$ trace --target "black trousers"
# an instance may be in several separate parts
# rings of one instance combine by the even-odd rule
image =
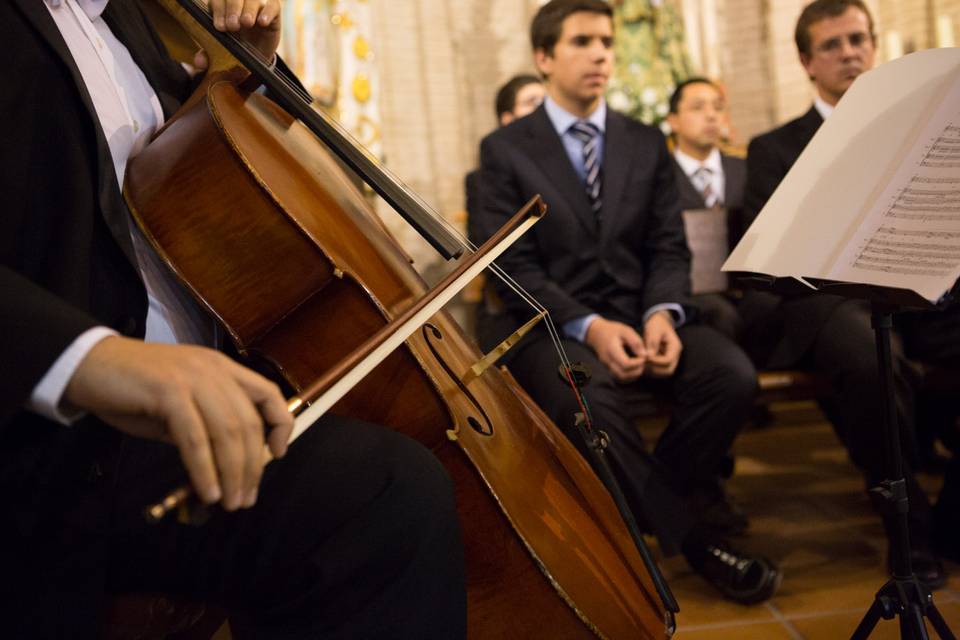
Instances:
[[[756,392],[756,372],[746,355],[734,344],[711,327],[692,325],[677,329],[684,347],[678,369],[670,379],[643,378],[628,385],[618,384],[588,346],[573,340],[562,341],[570,361],[586,363],[593,376],[584,393],[596,426],[611,436],[607,456],[636,517],[657,537],[666,554],[675,552],[697,520],[687,507],[684,496],[692,490],[715,479],[715,473],[745,420]],[[585,446],[574,427],[574,414],[580,410],[576,399],[557,374],[558,357],[549,338],[544,335],[534,338],[508,361],[510,370],[524,388],[587,458]],[[635,424],[635,404],[645,392],[665,396],[671,404],[671,420],[651,452],[647,452]]]
[[[440,463],[419,444],[388,429],[328,415],[290,447],[286,458],[267,467],[256,507],[231,513],[215,508],[204,526],[182,525],[174,519],[149,526],[140,514],[144,506],[184,480],[175,450],[168,446],[126,439],[115,471],[112,512],[107,521],[66,536],[55,536],[63,545],[76,544],[66,557],[102,557],[102,564],[89,560],[73,561],[75,572],[44,564],[44,590],[51,594],[60,580],[60,594],[46,602],[52,616],[57,600],[66,602],[94,586],[82,569],[102,566],[107,593],[168,593],[215,603],[228,610],[234,638],[336,638],[464,638],[466,605],[462,548],[451,483]],[[64,620],[40,635],[36,617],[22,625],[27,637],[85,637],[77,620]]]
[[[867,485],[872,487],[888,476],[885,459],[875,335],[871,325],[871,310],[868,302],[855,300],[844,300],[833,306],[807,352],[798,355],[795,365],[816,371],[829,381],[832,393],[821,400],[821,405],[855,464],[864,472]],[[904,472],[910,505],[909,519],[911,540],[914,546],[928,547],[932,531],[930,502],[916,481],[912,469],[919,420],[939,421],[938,413],[955,418],[957,401],[951,397],[947,407],[938,407],[916,394],[917,378],[912,360],[956,366],[960,359],[960,309],[954,307],[944,312],[904,314],[895,318],[895,330],[891,336],[893,375],[899,428],[904,459]]]
[[[838,304],[828,318],[825,326],[818,334],[804,363],[828,380],[832,392],[821,400],[821,405],[852,460],[864,473],[867,486],[872,487],[887,477],[884,435],[882,425],[882,400],[879,395],[879,372],[869,303],[856,300],[847,300]],[[913,449],[915,426],[915,381],[899,335],[892,331],[891,346],[897,414],[904,459],[904,473],[910,506],[909,518],[911,539],[918,546],[928,546],[930,533],[930,502],[917,482],[912,471],[909,452]]]

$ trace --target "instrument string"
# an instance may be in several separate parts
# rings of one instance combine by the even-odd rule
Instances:
[[[268,60],[260,50],[240,38],[235,33],[227,32],[222,35],[229,39],[258,63],[261,68],[256,70],[261,74],[268,74],[275,78],[304,106],[318,115],[346,141],[366,155],[369,159],[377,163],[384,176],[396,186],[407,192],[423,209],[427,211],[452,235],[458,239],[463,247],[475,252],[478,248],[460,230],[426,203],[417,193],[411,190],[394,174],[380,163],[377,158],[348,132],[340,123],[318,108],[315,101],[308,91],[271,67],[272,60]],[[562,368],[563,373],[583,412],[586,427],[588,431],[592,428],[592,421],[587,403],[581,389],[574,379],[572,366],[563,344],[562,338],[548,310],[498,265],[492,263],[489,270],[518,296],[537,314],[542,316],[544,324]],[[212,20],[209,8],[203,0],[187,0],[206,14]]]

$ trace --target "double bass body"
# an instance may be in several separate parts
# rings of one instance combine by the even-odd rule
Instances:
[[[297,392],[341,360],[425,291],[425,285],[334,159],[307,129],[263,95],[244,91],[228,77],[209,82],[204,96],[190,102],[129,166],[126,191],[131,210],[165,261],[227,332],[242,355],[269,368]],[[471,638],[663,638],[673,630],[641,559],[609,495],[572,446],[505,373],[492,368],[464,385],[462,376],[480,355],[447,314],[440,313],[391,355],[335,406],[334,411],[396,428],[433,450],[454,480],[467,560],[469,633]]]

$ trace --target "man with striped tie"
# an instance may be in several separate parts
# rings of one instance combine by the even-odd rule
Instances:
[[[751,363],[737,346],[715,330],[689,322],[684,305],[689,286],[689,261],[671,161],[661,132],[609,110],[603,98],[613,61],[612,10],[604,0],[550,0],[536,14],[530,30],[535,62],[546,83],[547,97],[540,109],[488,135],[481,144],[481,190],[477,227],[489,236],[532,196],[540,193],[549,207],[547,215],[500,260],[500,266],[547,308],[561,331],[563,347],[571,360],[586,363],[593,377],[584,392],[595,424],[610,436],[607,456],[637,518],[655,535],[666,553],[682,551],[694,569],[725,595],[742,603],[760,602],[773,595],[781,574],[769,560],[738,553],[721,541],[718,531],[690,508],[690,501],[716,489],[715,475],[753,402],[756,376]],[[520,383],[581,450],[584,446],[573,426],[578,401],[557,377],[557,353],[546,329],[540,325],[507,354],[507,364]],[[646,452],[634,425],[639,399],[651,393],[670,399],[673,417],[651,455]],[[508,287],[495,284],[514,328],[530,317],[532,311]]]
[[[691,227],[687,227],[693,258],[693,301],[703,322],[717,329],[734,340],[739,340],[742,322],[733,300],[728,295],[725,276],[717,277],[719,269],[714,260],[724,259],[730,250],[729,239],[739,235],[739,229],[729,227],[738,221],[743,202],[746,168],[744,159],[721,153],[719,146],[729,121],[726,102],[719,87],[708,79],[695,77],[678,84],[670,99],[667,119],[675,145],[673,156],[681,208],[688,224],[694,224],[706,214],[715,219],[727,233],[725,237],[712,235],[721,246],[712,245],[707,248],[717,252],[709,255],[698,254]],[[697,274],[707,275],[698,282]]]

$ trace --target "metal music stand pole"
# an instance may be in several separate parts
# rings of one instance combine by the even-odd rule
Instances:
[[[892,551],[892,576],[875,595],[874,601],[851,636],[851,640],[866,640],[881,618],[888,620],[898,616],[901,640],[929,640],[924,618],[928,618],[942,640],[957,640],[934,604],[931,590],[917,579],[911,565],[907,515],[909,507],[904,476],[900,437],[896,407],[890,337],[893,306],[880,302],[872,302],[872,324],[876,338],[882,406],[882,424],[885,441],[885,459],[887,478],[871,491],[881,507],[881,511],[890,526]]]

